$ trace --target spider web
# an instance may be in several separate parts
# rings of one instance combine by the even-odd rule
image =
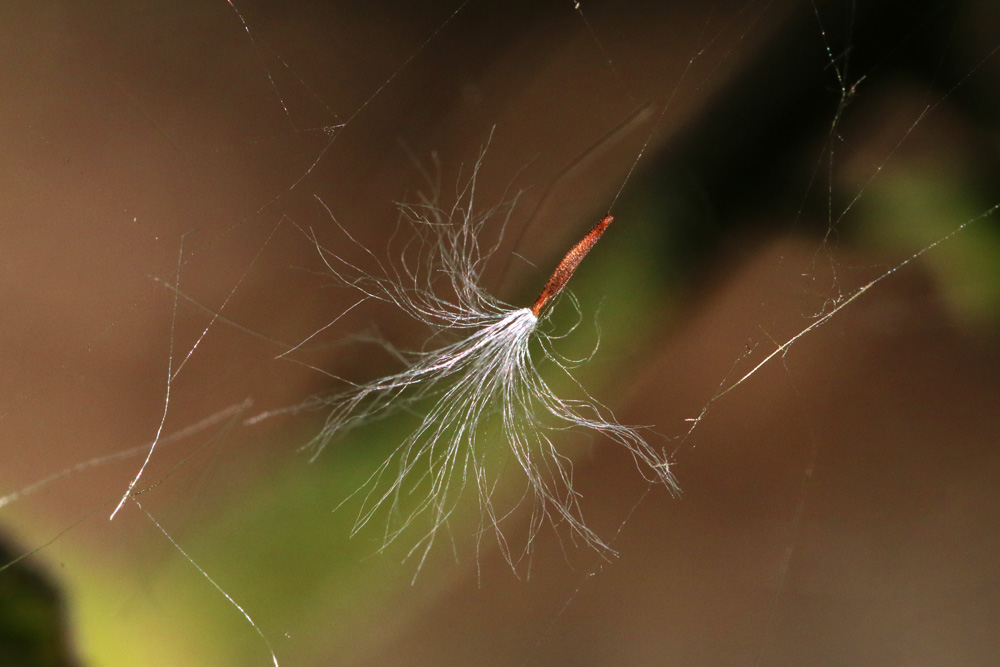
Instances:
[[[217,1],[144,5],[108,1],[80,7],[14,2],[5,6],[5,174],[5,302],[0,511],[6,532],[55,575],[66,591],[79,653],[94,664],[268,664],[268,648],[285,664],[482,664],[564,663],[801,664],[816,656],[849,663],[980,662],[995,654],[996,540],[996,470],[998,247],[996,10],[985,3],[716,2],[694,10],[683,3],[394,3],[375,10]],[[499,245],[483,279],[503,300],[529,303],[562,253],[610,208],[617,222],[570,283],[584,316],[559,351],[572,359],[598,353],[574,372],[625,423],[649,425],[674,461],[683,499],[649,486],[627,457],[593,437],[567,441],[588,524],[622,556],[608,563],[554,532],[539,535],[530,567],[513,574],[485,540],[477,548],[477,506],[457,517],[414,583],[405,544],[379,555],[379,530],[350,539],[351,515],[329,511],[358,488],[406,432],[406,411],[328,448],[313,464],[298,450],[323,424],[308,398],[330,392],[331,376],[361,380],[397,371],[400,350],[419,349],[429,331],[330,284],[306,229],[327,247],[338,242],[319,197],[362,247],[383,255],[414,247],[395,210],[434,183],[447,200],[491,136],[475,195],[487,208],[519,195],[506,232],[484,227],[484,246]],[[156,449],[114,521],[106,521],[155,441]],[[356,248],[334,247],[352,262],[366,259]],[[574,319],[565,302],[552,327]]]

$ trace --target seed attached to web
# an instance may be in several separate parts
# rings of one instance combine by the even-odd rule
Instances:
[[[536,318],[540,316],[542,311],[564,288],[582,260],[600,238],[613,220],[613,216],[607,215],[592,228],[565,256],[557,266],[554,272],[547,282],[531,309]]]

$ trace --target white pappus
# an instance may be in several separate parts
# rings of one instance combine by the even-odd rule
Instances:
[[[434,331],[426,350],[398,355],[407,366],[395,374],[359,384],[321,401],[329,413],[324,426],[312,443],[316,453],[347,430],[402,407],[417,414],[418,424],[355,494],[363,497],[354,532],[369,523],[380,508],[391,510],[383,542],[388,545],[425,516],[430,522],[410,552],[423,562],[437,534],[453,514],[464,489],[474,484],[482,517],[480,535],[493,529],[503,554],[512,567],[531,551],[533,540],[545,523],[568,526],[573,537],[607,555],[615,552],[583,522],[578,493],[574,490],[572,459],[559,448],[574,430],[588,430],[619,444],[631,453],[645,478],[676,491],[668,457],[651,446],[636,428],[623,425],[574,381],[582,398],[560,399],[543,378],[532,357],[532,348],[571,379],[569,363],[551,351],[553,337],[541,330],[538,324],[579,263],[613,219],[609,214],[564,257],[532,308],[517,308],[494,297],[481,287],[481,272],[498,245],[482,250],[478,238],[487,220],[497,216],[498,209],[474,215],[473,202],[481,155],[469,179],[460,187],[454,206],[443,210],[431,199],[399,209],[418,234],[419,252],[411,244],[397,263],[384,264],[337,222],[330,208],[323,204],[339,231],[375,265],[375,272],[363,270],[312,238],[330,274],[340,283],[362,293],[357,305],[371,299],[390,303]],[[501,523],[523,504],[531,505],[524,551],[513,552],[501,530]],[[498,484],[502,473],[512,469],[524,476],[524,491],[500,511],[495,500],[509,494],[510,487]]]

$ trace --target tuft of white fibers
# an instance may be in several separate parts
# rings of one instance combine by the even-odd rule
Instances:
[[[482,153],[470,176],[461,184],[451,209],[438,208],[436,194],[417,205],[400,205],[401,219],[413,227],[418,241],[404,245],[395,262],[383,263],[349,233],[320,201],[349,245],[358,247],[375,270],[364,270],[312,238],[332,278],[361,294],[356,306],[368,300],[387,302],[431,329],[426,349],[414,352],[394,352],[405,366],[399,372],[351,387],[320,402],[329,412],[324,427],[312,442],[316,455],[332,440],[349,430],[403,408],[420,422],[354,495],[362,498],[352,535],[371,522],[380,510],[388,510],[383,549],[409,529],[424,531],[408,554],[417,554],[422,565],[437,535],[457,509],[461,495],[474,486],[482,519],[479,536],[493,531],[504,557],[513,567],[532,550],[533,541],[545,524],[568,526],[572,537],[609,556],[615,552],[585,524],[573,478],[573,462],[563,448],[588,431],[627,449],[646,479],[676,491],[668,457],[651,446],[637,429],[619,423],[571,377],[572,362],[557,355],[551,346],[558,337],[538,327],[548,309],[517,308],[498,299],[481,287],[481,272],[500,241],[483,251],[479,237],[487,220],[502,217],[500,239],[513,203],[476,215],[473,211],[476,178],[483,159]],[[524,549],[512,550],[500,527],[522,506],[530,507]],[[545,366],[570,378],[579,398],[559,398],[542,376],[535,362],[545,360]],[[523,478],[523,493],[515,492],[500,478],[514,473]]]

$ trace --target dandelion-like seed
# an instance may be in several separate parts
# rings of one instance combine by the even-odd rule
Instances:
[[[384,541],[386,547],[423,517],[430,523],[411,551],[423,562],[438,532],[453,514],[464,489],[475,486],[485,532],[492,527],[505,558],[512,566],[530,552],[534,538],[546,523],[568,526],[573,537],[608,555],[615,553],[583,521],[578,492],[574,490],[572,460],[555,442],[568,430],[589,430],[617,443],[630,452],[646,479],[676,489],[666,456],[649,445],[637,429],[617,423],[609,411],[574,382],[582,398],[561,399],[544,380],[531,356],[533,347],[571,380],[570,363],[552,351],[553,338],[538,325],[577,267],[614,219],[608,214],[561,261],[531,308],[515,308],[483,290],[479,276],[497,244],[483,252],[478,241],[484,224],[498,209],[476,216],[472,209],[479,161],[449,211],[439,208],[432,199],[399,208],[421,238],[420,252],[396,265],[384,265],[331,217],[349,241],[358,245],[378,271],[365,271],[315,241],[328,270],[340,282],[362,293],[359,303],[371,299],[391,303],[434,331],[431,341],[448,341],[425,351],[400,355],[407,367],[398,373],[358,385],[323,401],[330,414],[313,444],[318,452],[336,436],[402,406],[420,415],[418,425],[356,493],[363,497],[354,532],[369,523],[380,508],[391,510]],[[501,531],[501,523],[521,504],[530,504],[530,520],[524,550],[515,555]],[[524,474],[524,493],[502,512],[495,501],[508,491],[499,485],[500,473],[509,468]]]

